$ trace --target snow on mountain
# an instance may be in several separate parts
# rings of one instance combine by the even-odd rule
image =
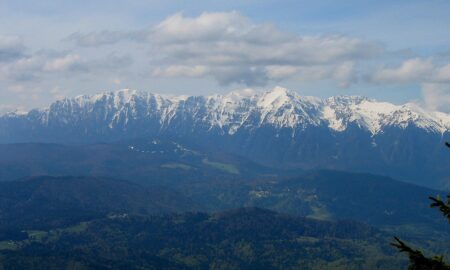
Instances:
[[[209,152],[227,153],[247,158],[253,162],[279,168],[299,168],[303,169],[320,168],[379,173],[414,183],[441,188],[450,188],[448,150],[442,146],[444,141],[450,141],[450,115],[442,112],[430,112],[412,103],[397,105],[356,96],[341,96],[324,99],[304,96],[280,87],[263,92],[246,89],[223,95],[201,96],[173,96],[153,94],[145,91],[122,90],[56,101],[47,108],[32,110],[25,114],[11,113],[0,116],[0,143],[32,143],[36,142],[53,143],[104,143],[147,138],[170,138],[185,145],[202,148]],[[142,154],[143,149],[137,148]]]
[[[380,102],[367,98],[355,96],[345,96],[333,97],[323,100],[317,98],[302,96],[297,93],[280,87],[264,92],[257,92],[251,89],[246,89],[232,92],[226,95],[215,95],[206,97],[170,96],[152,94],[148,92],[126,89],[113,92],[106,92],[91,96],[85,95],[57,101],[48,108],[40,110],[33,110],[26,114],[8,113],[1,118],[24,117],[31,117],[39,119],[42,124],[48,125],[54,122],[65,124],[75,123],[92,118],[98,121],[107,121],[110,129],[120,125],[125,125],[129,122],[137,119],[156,118],[162,126],[169,125],[174,119],[188,115],[193,118],[196,123],[209,126],[209,129],[217,128],[223,132],[232,135],[242,128],[250,129],[268,125],[277,128],[300,128],[304,129],[310,126],[320,126],[324,125],[337,132],[343,132],[351,125],[355,125],[375,135],[392,126],[403,128],[413,125],[431,132],[443,133],[450,129],[450,115],[442,112],[429,112],[414,104],[395,105],[387,102]]]
[[[450,130],[450,114],[439,112],[435,112],[431,114],[433,114],[435,119],[437,119],[439,122],[440,126],[444,127],[448,130]]]

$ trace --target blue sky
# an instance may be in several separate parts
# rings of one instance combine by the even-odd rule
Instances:
[[[165,94],[184,94],[205,95],[249,87],[262,90],[281,85],[305,95],[324,97],[335,95],[363,95],[396,103],[415,102],[434,110],[450,111],[450,1],[251,1],[174,1],[142,1],[138,0],[118,1],[31,1],[0,1],[0,112],[11,110],[45,106],[56,99],[123,88],[142,89]]]

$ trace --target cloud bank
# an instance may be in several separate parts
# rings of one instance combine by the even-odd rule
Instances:
[[[384,49],[380,44],[356,38],[339,35],[300,36],[295,34],[281,31],[271,24],[255,24],[246,17],[236,12],[227,13],[203,13],[196,17],[188,17],[180,13],[170,16],[152,28],[139,31],[121,32],[107,31],[95,32],[85,34],[77,33],[70,35],[67,40],[72,41],[75,45],[85,47],[95,46],[112,45],[122,42],[138,42],[150,49],[150,66],[154,66],[149,74],[158,77],[213,77],[220,85],[239,84],[244,84],[248,86],[264,85],[271,81],[281,81],[285,79],[311,80],[336,79],[340,85],[349,85],[355,77],[350,73],[356,62],[373,58],[381,54]]]
[[[19,37],[13,36],[0,36],[0,63],[14,60],[22,57],[25,53],[25,47],[23,43],[20,39]]]
[[[421,85],[424,101],[430,108],[441,109],[450,105],[450,57],[406,55],[389,53],[384,45],[375,41],[341,34],[302,35],[281,30],[272,24],[256,23],[237,12],[205,12],[197,16],[190,17],[178,12],[149,27],[126,31],[106,30],[85,33],[81,32],[71,33],[61,40],[62,48],[50,50],[30,50],[18,36],[0,36],[0,82],[10,86],[6,89],[24,89],[23,85],[46,81],[57,86],[65,80],[84,81],[110,81],[115,85],[120,85],[125,74],[136,74],[133,78],[168,79],[176,80],[181,78],[211,80],[222,86],[234,85],[252,87],[288,81],[301,82],[330,82],[337,87],[348,88],[355,84],[380,86],[389,85]],[[55,95],[61,95],[59,89]]]

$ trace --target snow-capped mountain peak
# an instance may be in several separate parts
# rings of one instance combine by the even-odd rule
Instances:
[[[107,126],[111,129],[119,125],[124,129],[128,123],[135,121],[143,121],[150,118],[160,123],[163,129],[177,119],[183,119],[189,116],[196,125],[220,130],[225,134],[233,135],[241,129],[254,129],[263,126],[270,126],[276,128],[305,129],[311,126],[325,126],[335,132],[344,132],[349,126],[354,125],[375,135],[390,127],[395,127],[404,129],[412,125],[431,132],[442,133],[448,131],[450,126],[450,118],[449,114],[438,112],[429,112],[414,104],[395,105],[387,102],[382,102],[358,96],[343,96],[333,97],[323,100],[317,98],[302,96],[295,92],[279,86],[265,92],[258,92],[252,89],[246,89],[235,91],[225,95],[216,95],[205,97],[171,96],[155,94],[143,91],[124,89],[112,92],[105,92],[95,95],[84,95],[69,99],[63,99],[52,104],[49,108],[42,110],[36,110],[27,114],[17,114],[9,113],[1,118],[25,118],[32,115],[44,124],[57,123],[68,125],[72,123],[79,123],[91,118],[106,122]]]
[[[395,105],[391,103],[378,101],[366,98],[353,96],[351,97],[334,97],[326,100],[322,112],[324,117],[328,122],[330,128],[340,132],[344,131],[350,124],[355,124],[367,130],[373,135],[383,131],[384,128],[393,127],[405,128],[410,125],[414,125],[425,130],[442,133],[449,130],[446,117],[449,114],[441,113],[428,112],[416,104],[410,103],[402,105]]]
[[[264,93],[263,94],[258,101],[258,106],[264,108],[278,108],[285,104],[290,102],[294,97],[295,99],[295,93],[293,93],[289,92],[286,88],[278,87],[278,86]]]
[[[386,168],[407,180],[437,179],[433,184],[442,185],[448,182],[448,170],[443,172],[441,166],[436,166],[449,155],[442,145],[444,141],[450,141],[450,115],[442,112],[430,112],[415,104],[398,105],[355,96],[343,96],[324,99],[304,96],[280,87],[264,92],[250,90],[234,91],[226,95],[198,96],[173,96],[153,94],[145,91],[123,90],[60,100],[45,109],[33,110],[25,114],[10,113],[0,117],[0,143],[37,142],[66,143],[89,143],[125,141],[140,138],[171,138],[212,151],[223,151],[245,157],[269,166],[280,166],[284,168],[325,168],[386,173]],[[422,167],[417,164],[427,165]]]

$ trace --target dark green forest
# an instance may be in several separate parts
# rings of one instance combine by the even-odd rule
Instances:
[[[160,141],[156,144],[146,140],[132,148],[127,144],[67,145],[43,144],[0,145],[0,246],[0,269],[407,269],[409,258],[390,245],[394,235],[428,259],[437,254],[448,260],[450,252],[450,227],[439,211],[431,209],[428,197],[439,198],[445,196],[446,192],[395,180],[389,177],[365,173],[353,173],[333,170],[281,169],[265,167],[238,156],[218,153],[208,153],[186,148],[172,141]]]
[[[139,216],[124,214],[112,214],[107,217],[80,223],[70,227],[47,230],[27,230],[24,238],[2,242],[2,264],[5,269],[17,269],[34,268],[38,265],[40,269],[57,268],[83,269],[87,268],[106,269],[278,269],[397,269],[405,264],[406,260],[398,259],[387,244],[387,235],[366,224],[352,221],[331,222],[291,216],[256,208],[244,208],[215,214],[195,213],[159,215],[153,216]]]
[[[212,181],[193,181],[191,186],[184,183],[177,189],[152,185],[145,186],[112,178],[92,177],[34,177],[0,183],[0,265],[5,269],[399,269],[407,267],[408,259],[390,246],[392,235],[398,235],[428,254],[449,254],[450,233],[439,214],[430,210],[425,196],[435,191],[377,176],[329,171],[315,171],[299,177],[274,180],[263,179],[252,181],[218,178]],[[425,195],[423,203],[414,199]]]

